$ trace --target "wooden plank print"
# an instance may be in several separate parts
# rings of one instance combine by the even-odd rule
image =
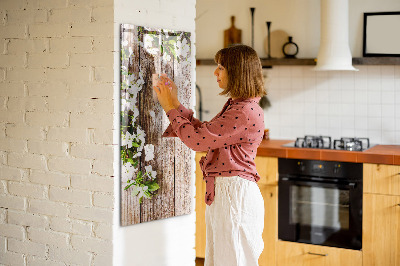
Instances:
[[[178,88],[178,96],[181,103],[186,107],[192,109],[191,58],[191,46],[190,33],[163,29],[156,29],[126,24],[121,24],[121,123],[121,225],[123,226],[192,213],[191,202],[193,197],[190,191],[192,153],[182,142],[179,138],[162,138],[160,137],[170,123],[159,103],[152,87],[152,73],[165,73],[174,80]]]

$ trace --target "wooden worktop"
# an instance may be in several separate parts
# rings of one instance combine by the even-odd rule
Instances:
[[[263,140],[257,151],[257,156],[263,156],[283,158],[318,160],[365,163],[387,164],[392,165],[400,165],[400,145],[377,145],[367,150],[361,152],[357,151],[328,150],[322,149],[302,148],[282,147],[283,144],[294,142],[294,140]]]

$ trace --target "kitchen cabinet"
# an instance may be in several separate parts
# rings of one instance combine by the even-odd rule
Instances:
[[[338,248],[315,245],[283,241],[279,240],[277,244],[277,266],[286,266],[290,265],[297,266],[339,266],[358,266],[362,265],[362,252],[355,250]]]
[[[256,166],[257,170],[261,177],[259,181],[258,182],[259,185],[277,185],[278,183],[278,158],[260,156],[256,156],[255,161]]]
[[[195,157],[196,165],[196,172],[195,170],[196,178],[195,184],[196,188],[196,197],[195,195],[196,201],[196,228],[195,241],[196,257],[201,258],[205,258],[206,235],[205,216],[205,211],[206,205],[204,201],[204,197],[206,190],[206,186],[203,180],[203,174],[200,168],[199,163],[201,157],[206,155],[206,152],[197,152]]]
[[[278,175],[278,162],[277,158],[257,156],[255,160],[257,170],[261,177],[258,183],[259,187],[264,199],[265,214],[264,219],[264,229],[263,233],[264,249],[259,259],[259,266],[276,265],[275,257],[276,253],[277,231],[277,209],[278,199],[277,195],[278,191],[277,187]],[[195,157],[196,163],[196,257],[205,258],[206,231],[205,224],[205,205],[204,201],[205,189],[205,184],[199,164],[201,157],[207,154],[203,152],[197,152]]]
[[[363,215],[363,266],[377,265],[400,266],[400,196],[385,195],[365,193],[363,197],[364,210]]]
[[[272,157],[256,156],[255,161],[257,171],[261,177],[258,183],[261,192],[264,200],[264,208],[265,212],[264,217],[264,228],[263,233],[264,249],[259,259],[259,266],[276,265],[276,253],[277,231],[277,226],[278,222],[277,218],[278,208],[278,159]]]
[[[389,195],[400,195],[400,166],[395,165],[373,164],[369,164],[365,163],[363,166],[363,187],[364,193],[373,193]]]
[[[278,190],[278,186],[259,185],[264,201],[265,212],[264,219],[264,228],[262,237],[264,242],[264,249],[259,259],[259,266],[265,266],[276,265],[276,254],[277,232],[277,227],[278,197],[277,198]]]
[[[278,240],[277,234],[278,222],[278,159],[274,157],[257,156],[255,162],[261,178],[258,184],[264,198],[265,214],[263,237],[264,243],[264,249],[259,259],[259,266],[271,265],[285,266],[289,265],[298,266],[327,265],[376,266],[400,266],[400,166],[394,165],[375,164],[363,163],[363,245],[362,250],[355,250],[307,244]],[[202,179],[202,173],[198,165],[201,156],[205,156],[206,153],[196,153],[196,256],[204,259],[205,251],[205,205],[204,201],[205,185]]]
[[[363,168],[364,174],[363,212],[363,266],[381,265],[400,266],[400,166],[377,164],[364,164]]]

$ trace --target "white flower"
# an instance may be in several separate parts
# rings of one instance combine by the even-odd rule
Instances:
[[[186,38],[183,38],[183,41],[177,41],[176,46],[177,53],[178,57],[180,55],[187,59],[188,56],[189,51],[190,53],[190,47],[186,40]]]
[[[137,76],[134,74],[128,76],[128,78],[127,82],[129,85],[127,89],[128,92],[133,95],[132,98],[134,99],[134,103],[136,103],[136,97],[139,91],[142,89],[145,82],[143,77],[143,73],[141,72],[140,71],[138,76]]]
[[[134,102],[128,99],[123,98],[122,100],[121,98],[121,104],[122,110],[132,110],[134,107]]]
[[[144,146],[145,154],[145,161],[149,161],[154,159],[154,145],[150,144],[148,144]]]
[[[141,156],[141,152],[140,152],[136,153],[136,154],[131,157],[133,158],[140,157]]]
[[[128,40],[125,40],[121,42],[123,46],[127,46],[128,44]]]
[[[135,172],[135,168],[133,166],[130,162],[126,162],[128,163],[122,164],[122,179],[121,181],[125,183],[130,179],[132,178]]]
[[[153,40],[154,40],[153,36],[149,34],[145,34],[144,37],[144,47],[150,54],[155,55],[158,53],[158,47],[153,47]]]
[[[136,82],[139,86],[145,85],[144,84],[145,82],[144,81],[143,74],[141,70],[139,73],[139,77]]]
[[[138,185],[134,186],[133,185],[132,194],[136,196],[137,194],[138,196],[138,193],[142,192],[142,188]]]
[[[136,141],[138,138],[141,142],[141,144],[139,148],[138,146],[138,151],[142,151],[145,144],[145,139],[146,135],[145,130],[144,132],[138,124],[137,128]]]
[[[147,165],[149,166],[145,166],[145,170],[147,175],[153,180],[156,178],[157,173],[158,172],[154,171],[153,172],[152,165]]]
[[[164,52],[163,59],[165,61],[171,61],[171,56],[169,54],[165,53]]]
[[[130,74],[131,75],[126,76],[127,80],[128,85],[129,84],[133,82],[135,79],[136,81],[136,75],[134,72]]]
[[[132,124],[135,122],[137,117],[138,117],[139,113],[139,112],[138,108],[133,108],[133,111]]]
[[[131,133],[127,131],[125,135],[123,134],[122,133],[121,142],[122,146],[128,145],[128,148],[131,148],[132,146],[132,142],[135,140],[136,136],[131,134]]]
[[[144,192],[148,190],[148,186],[143,186],[143,187],[139,185],[140,186],[134,186],[132,190],[133,195],[138,196],[139,198],[139,199],[144,196],[144,197],[149,199],[152,198],[144,193]]]

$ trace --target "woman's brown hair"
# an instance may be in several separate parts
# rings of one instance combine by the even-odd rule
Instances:
[[[223,48],[217,52],[214,59],[216,63],[222,65],[227,70],[228,76],[228,83],[227,88],[222,91],[219,95],[227,95],[233,98],[244,98],[261,97],[267,94],[264,85],[261,62],[255,50],[248,46],[244,45],[234,45],[227,48]]]

